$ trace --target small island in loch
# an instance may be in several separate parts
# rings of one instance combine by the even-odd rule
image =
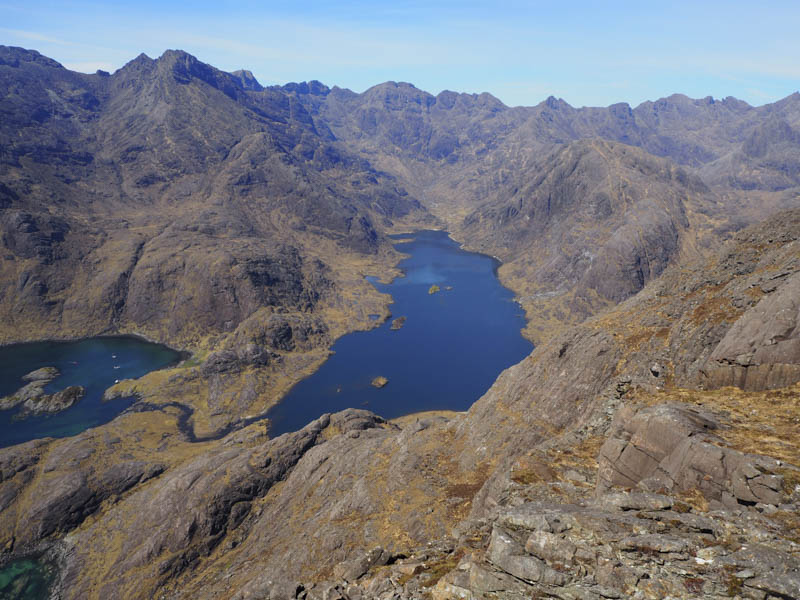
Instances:
[[[388,384],[388,380],[386,377],[382,376],[377,376],[372,380],[371,385],[377,388],[382,388]]]
[[[9,410],[21,405],[21,411],[14,416],[18,420],[33,416],[59,412],[70,407],[82,398],[85,392],[84,388],[78,385],[70,386],[61,391],[51,394],[45,392],[44,387],[60,375],[59,370],[54,367],[42,367],[24,375],[21,380],[28,382],[12,394],[0,399],[0,410]]]

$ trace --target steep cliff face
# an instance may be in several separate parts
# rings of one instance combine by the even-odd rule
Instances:
[[[657,159],[635,148],[601,141],[578,141],[566,145],[520,170],[477,209],[466,216],[457,233],[472,246],[499,255],[505,262],[500,275],[514,287],[531,318],[531,331],[540,339],[548,319],[578,322],[603,307],[621,301],[637,292],[649,281],[658,276],[682,249],[694,244],[705,213],[716,212],[715,196],[700,179],[667,161]]]

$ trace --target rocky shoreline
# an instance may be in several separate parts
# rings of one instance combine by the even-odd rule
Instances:
[[[15,419],[23,419],[34,416],[57,413],[71,407],[85,395],[85,389],[81,386],[71,386],[61,391],[51,394],[45,392],[44,387],[60,375],[59,371],[53,367],[45,367],[23,375],[22,380],[30,382],[18,389],[15,393],[0,399],[0,410],[10,410],[21,406],[20,412],[15,415]]]

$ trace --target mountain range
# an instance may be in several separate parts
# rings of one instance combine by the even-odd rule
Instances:
[[[757,108],[735,98],[694,100],[678,94],[633,107],[575,108],[553,96],[534,107],[508,107],[489,94],[427,93],[407,83],[386,82],[359,93],[314,81],[264,87],[247,70],[225,73],[182,51],[169,50],[156,60],[142,54],[114,73],[77,74],[33,50],[2,46],[0,58],[0,343],[132,332],[192,353],[186,364],[113,387],[108,395],[135,393],[155,411],[127,412],[108,424],[62,440],[43,439],[0,450],[0,561],[45,551],[60,564],[57,594],[65,598],[524,598],[715,597],[800,598],[800,564],[797,559],[800,455],[795,437],[800,387],[800,241],[800,93]],[[321,417],[298,432],[271,439],[266,422],[245,425],[325,360],[335,339],[389,315],[388,300],[364,279],[394,277],[399,256],[388,235],[425,228],[443,228],[466,247],[500,258],[499,277],[525,308],[534,353],[504,373],[468,412],[454,416],[414,416],[389,423],[361,409]],[[178,426],[188,410],[192,437]]]

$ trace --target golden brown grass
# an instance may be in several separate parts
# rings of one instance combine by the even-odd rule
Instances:
[[[459,550],[452,554],[448,555],[442,559],[428,564],[425,573],[427,577],[422,586],[428,588],[435,586],[439,581],[443,577],[455,568],[463,555],[463,551]]]
[[[515,482],[524,485],[528,485],[563,481],[567,471],[573,470],[587,474],[595,474],[597,467],[597,458],[600,449],[606,438],[600,435],[595,435],[587,438],[575,446],[563,446],[553,447],[543,451],[538,450],[532,451],[517,459],[512,466],[510,478]]]
[[[692,404],[718,414],[724,426],[715,432],[731,447],[746,453],[764,454],[793,465],[800,465],[800,444],[796,435],[800,428],[800,383],[786,388],[757,392],[750,392],[731,387],[708,391],[700,390],[674,389],[650,395],[641,395],[638,400],[647,404],[666,402],[678,402]]]

